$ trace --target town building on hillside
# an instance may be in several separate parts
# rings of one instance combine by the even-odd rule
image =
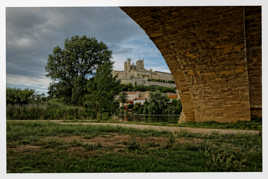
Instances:
[[[157,71],[147,70],[144,67],[144,60],[137,60],[136,62],[136,66],[133,62],[131,65],[131,61],[129,58],[124,64],[124,71],[113,71],[113,76],[117,76],[118,79],[120,79],[122,84],[142,85],[147,86],[155,85],[156,86],[172,87],[176,87],[175,82],[171,73],[161,72]]]
[[[149,99],[150,93],[150,91],[140,92],[142,91],[127,91],[125,92],[126,94],[126,103],[124,104],[120,103],[120,106],[131,104],[132,104],[136,105],[135,104],[139,103],[143,105],[145,101]],[[177,93],[164,93],[168,98],[170,101],[170,102],[174,99],[180,99]],[[119,98],[119,94],[116,98],[117,99]]]

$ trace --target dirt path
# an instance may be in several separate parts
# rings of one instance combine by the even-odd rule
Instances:
[[[160,126],[134,124],[130,124],[110,123],[104,123],[84,122],[68,122],[56,121],[52,121],[54,122],[65,125],[90,125],[107,126],[124,127],[137,129],[144,130],[153,130],[160,131],[179,132],[183,132],[183,131],[191,133],[208,134],[216,133],[221,134],[259,134],[259,131],[255,130],[249,130],[229,129],[216,129],[200,128],[180,127]]]

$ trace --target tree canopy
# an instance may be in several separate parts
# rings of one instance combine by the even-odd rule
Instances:
[[[46,101],[48,100],[44,94],[38,94],[35,90],[31,89],[27,89],[11,88],[7,88],[6,93],[6,98],[7,104],[16,105],[23,105],[35,103],[42,103]]]
[[[86,36],[74,36],[70,39],[66,39],[64,43],[64,48],[60,48],[59,46],[56,46],[53,51],[48,57],[48,61],[46,66],[47,76],[53,80],[49,87],[49,95],[55,97],[62,98],[65,103],[76,104],[81,104],[83,100],[83,97],[86,92],[86,85],[88,81],[91,77],[95,75],[97,68],[105,63],[110,62],[110,60],[112,53],[104,43],[98,41],[94,38],[90,38]]]
[[[167,108],[169,100],[167,96],[166,95],[161,93],[160,91],[157,91],[153,93],[150,93],[149,99],[148,101],[148,105],[146,107],[148,111],[149,114],[163,114],[165,113],[165,109]]]
[[[6,92],[6,96],[7,104],[20,104],[18,105],[28,104],[33,100],[34,90],[30,89],[26,89],[22,90],[22,89],[11,88],[7,88]]]

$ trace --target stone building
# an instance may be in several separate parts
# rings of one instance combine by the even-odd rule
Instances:
[[[122,84],[142,85],[148,86],[153,85],[168,87],[176,87],[175,82],[171,73],[161,72],[157,71],[147,70],[144,67],[144,60],[137,60],[136,62],[136,66],[133,62],[132,64],[130,59],[128,59],[124,64],[124,71],[113,71],[113,75],[120,79]]]

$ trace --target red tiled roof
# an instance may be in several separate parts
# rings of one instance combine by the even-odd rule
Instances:
[[[134,92],[136,91],[132,92],[134,91],[129,91],[125,93],[130,94],[137,94],[139,92]]]
[[[175,94],[171,95],[168,95],[168,98],[171,99],[177,99],[177,95]]]

